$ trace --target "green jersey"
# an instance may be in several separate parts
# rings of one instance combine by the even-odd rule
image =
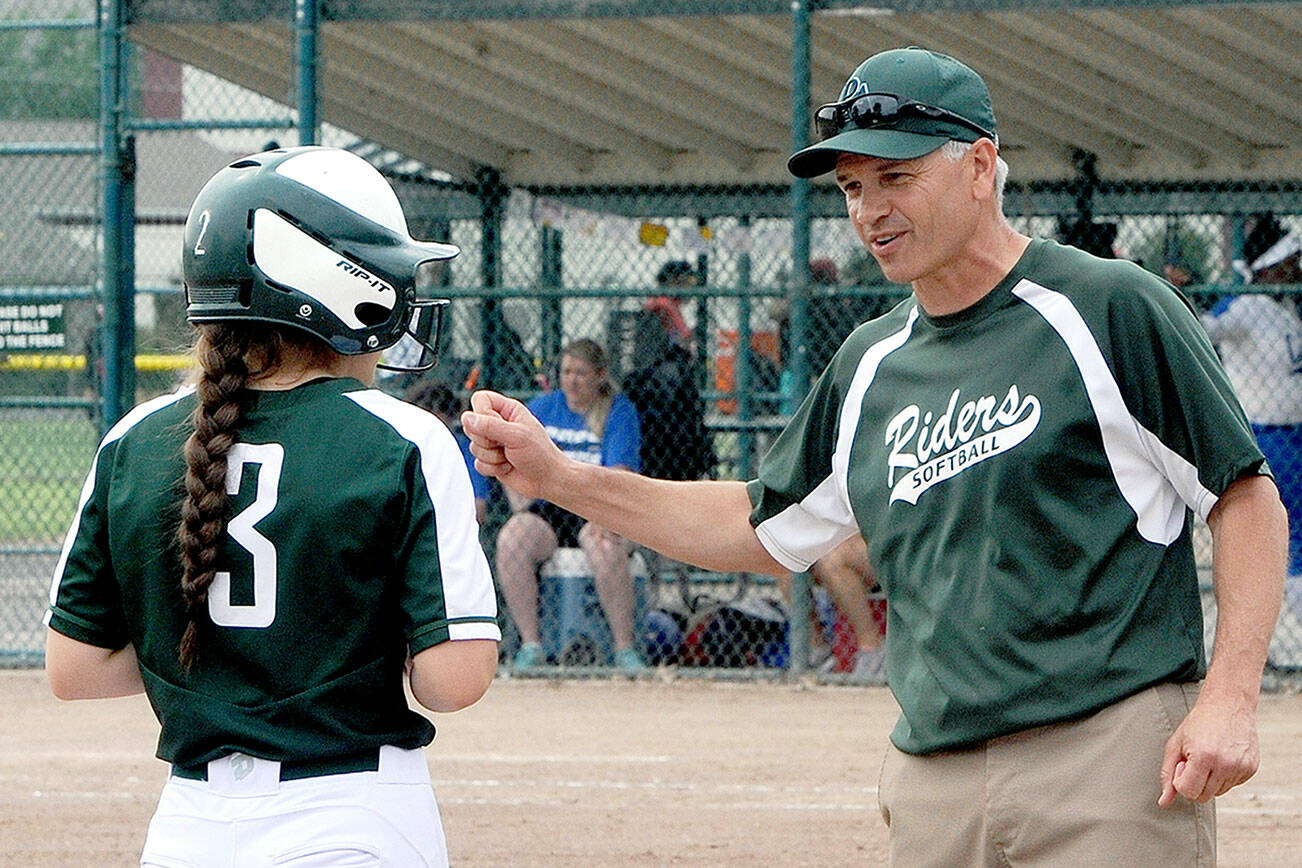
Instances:
[[[187,621],[175,535],[184,488],[183,448],[196,398],[191,388],[138,406],[111,429],[98,450],[57,566],[46,623],[74,639],[112,650],[134,644],[148,697],[161,723],[159,757],[188,769],[234,751],[281,761],[346,757],[390,744],[409,749],[429,744],[435,730],[425,717],[408,708],[403,683],[406,657],[449,639],[500,639],[492,577],[479,542],[472,490],[463,456],[447,427],[426,412],[348,379],[321,379],[287,391],[251,391],[228,461],[229,517],[199,634],[199,660],[187,673],[178,662],[178,645]]]
[[[1171,287],[1132,263],[1102,260],[1046,240],[1035,240],[1005,279],[974,306],[952,315],[930,317],[911,299],[853,331],[763,462],[750,488],[756,534],[774,557],[791,570],[803,570],[849,535],[862,532],[888,601],[887,652],[890,683],[903,712],[891,740],[906,753],[933,752],[1087,714],[1159,681],[1197,679],[1205,670],[1201,609],[1191,536],[1194,513],[1205,518],[1227,486],[1245,474],[1268,473],[1243,413],[1195,313]]]

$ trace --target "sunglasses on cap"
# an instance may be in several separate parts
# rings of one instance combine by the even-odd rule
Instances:
[[[947,122],[968,128],[997,143],[996,134],[960,115],[944,109],[892,94],[882,93],[866,93],[841,102],[825,104],[817,109],[815,115],[815,124],[820,140],[826,140],[851,128],[867,129],[895,124],[903,117],[919,117]]]

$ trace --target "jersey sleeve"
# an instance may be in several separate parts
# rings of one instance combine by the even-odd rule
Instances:
[[[49,608],[44,619],[45,624],[56,631],[76,640],[97,646],[116,650],[128,645],[129,636],[120,592],[110,559],[108,541],[108,496],[111,461],[111,447],[100,447],[81,492],[77,509],[65,539],[52,579]]]
[[[1179,457],[1174,462],[1155,449],[1154,462],[1163,466],[1188,506],[1204,518],[1216,500],[1238,477],[1269,472],[1239,399],[1215,351],[1207,333],[1182,297],[1155,281],[1138,287],[1138,291],[1113,295],[1109,310],[1110,346],[1116,376],[1124,399],[1142,428],[1152,433],[1162,448]],[[1186,466],[1195,469],[1197,480],[1181,481]],[[1210,492],[1212,500],[1200,492]]]
[[[444,641],[464,639],[502,639],[497,620],[496,595],[487,560],[479,541],[479,526],[475,514],[473,490],[464,458],[451,432],[439,421],[424,414],[399,430],[415,447],[407,466],[405,483],[409,496],[406,524],[396,548],[402,584],[402,607],[406,617],[409,651],[413,654]]]
[[[854,367],[846,361],[855,351],[848,346],[859,342],[854,339],[841,348],[761,462],[756,479],[747,486],[753,509],[749,518],[762,544],[777,561],[792,571],[802,571],[858,531],[842,481],[838,481],[833,465],[840,434],[840,421],[849,375]]]
[[[640,452],[641,448],[641,437],[640,422],[636,410],[631,401],[621,393],[616,395],[608,415],[602,442],[602,464],[608,467],[624,467],[636,472],[641,470]]]

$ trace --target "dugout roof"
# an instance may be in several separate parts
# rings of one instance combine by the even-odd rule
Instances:
[[[531,3],[498,0],[322,0],[319,29],[319,118],[465,180],[489,165],[511,186],[592,188],[613,185],[787,185],[785,161],[792,144],[792,14],[788,0],[635,0],[541,0]],[[1019,0],[904,0],[868,4],[826,0],[815,3],[811,27],[811,98],[814,105],[835,98],[844,79],[866,55],[912,43],[954,54],[984,74],[992,92],[1005,153],[1018,180],[1064,180],[1077,175],[1076,151],[1095,154],[1098,175],[1111,181],[1256,182],[1302,179],[1302,2],[1164,3]],[[293,104],[295,38],[289,2],[137,0],[127,3],[131,40],[279,100]]]

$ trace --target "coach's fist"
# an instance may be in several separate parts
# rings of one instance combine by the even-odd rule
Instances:
[[[470,440],[476,468],[480,473],[497,479],[521,495],[532,498],[544,498],[548,480],[566,460],[537,419],[520,401],[489,390],[480,390],[471,395],[471,409],[463,413],[461,418],[463,430]]]
[[[1228,791],[1251,777],[1257,770],[1260,758],[1255,712],[1251,706],[1243,702],[1217,701],[1204,693],[1167,741],[1161,771],[1161,791],[1158,806],[1167,807],[1180,795],[1197,802],[1205,802]]]

